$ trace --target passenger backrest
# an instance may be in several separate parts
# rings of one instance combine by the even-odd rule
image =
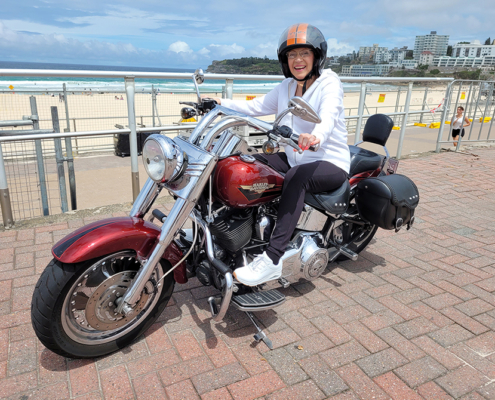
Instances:
[[[382,114],[376,114],[369,117],[364,128],[363,135],[363,141],[368,142],[374,143],[383,146],[385,146],[394,125],[393,120],[389,116]]]

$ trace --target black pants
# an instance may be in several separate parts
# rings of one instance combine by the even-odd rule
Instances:
[[[316,193],[334,190],[338,188],[344,183],[347,178],[347,173],[338,167],[327,161],[317,161],[310,163],[297,166],[291,168],[289,164],[285,153],[278,153],[270,156],[262,154],[255,155],[256,158],[265,160],[266,163],[274,169],[285,174],[284,182],[278,212],[277,222],[273,232],[266,252],[275,264],[278,264],[280,258],[284,253],[303,209],[305,194],[307,191],[311,193]]]

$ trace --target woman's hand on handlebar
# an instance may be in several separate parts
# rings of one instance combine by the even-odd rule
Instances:
[[[202,94],[201,97],[201,99],[212,99],[218,103],[218,105],[221,105],[221,99],[217,97],[207,96],[209,95]]]
[[[298,142],[299,147],[303,150],[308,150],[311,145],[315,145],[320,143],[320,139],[319,139],[315,136],[311,134],[305,133],[303,133],[299,135]]]

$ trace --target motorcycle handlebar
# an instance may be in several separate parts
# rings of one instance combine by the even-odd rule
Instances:
[[[273,133],[278,136],[280,136],[285,139],[282,141],[292,147],[301,154],[303,150],[300,147],[298,143],[299,138],[299,134],[293,132],[292,129],[286,126],[281,126],[274,129]],[[318,151],[320,147],[320,143],[318,143],[313,145],[309,146],[308,150],[314,152]]]

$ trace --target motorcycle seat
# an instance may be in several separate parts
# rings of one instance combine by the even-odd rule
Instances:
[[[307,192],[305,196],[305,203],[317,209],[324,210],[332,214],[341,214],[345,212],[349,206],[350,186],[349,181],[346,180],[341,187],[330,192],[312,193]]]
[[[353,145],[349,145],[350,154],[351,158],[349,176],[351,177],[355,175],[363,172],[377,169],[381,165],[383,158],[383,156],[373,152]]]

